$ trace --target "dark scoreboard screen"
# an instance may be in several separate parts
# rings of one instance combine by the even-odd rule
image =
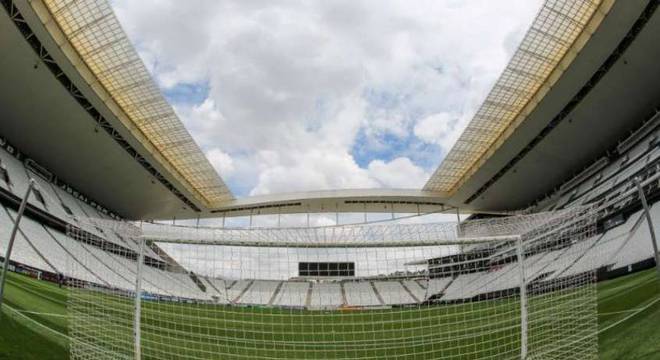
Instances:
[[[351,262],[340,263],[334,262],[299,262],[299,276],[304,277],[349,277],[355,276],[355,264]]]

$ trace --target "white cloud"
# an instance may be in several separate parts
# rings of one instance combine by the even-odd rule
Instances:
[[[226,177],[230,177],[233,173],[235,169],[233,159],[228,154],[224,153],[220,148],[214,148],[206,152],[206,155],[210,162],[213,167],[221,174]]]
[[[229,127],[226,119],[217,107],[213,99],[207,98],[204,102],[192,106],[180,107],[175,108],[179,115],[184,121],[187,128],[194,136],[199,145],[204,148],[223,147],[217,142],[216,135]]]
[[[439,145],[445,151],[450,150],[469,122],[470,118],[456,114],[443,112],[430,115],[418,121],[413,130],[414,135],[424,142]]]
[[[177,103],[177,111],[210,160],[235,191],[246,194],[352,187],[420,187],[441,158],[434,159],[430,165],[417,150],[421,144],[431,144],[444,152],[450,147],[501,71],[533,18],[541,0],[474,1],[396,0],[370,1],[217,1],[189,0],[184,7],[176,0],[114,0],[113,6],[148,67],[163,88],[173,89],[182,84],[203,84],[208,87],[208,99],[198,104]],[[355,147],[361,150],[359,157],[354,152]]]
[[[368,170],[372,177],[379,181],[381,186],[393,188],[421,188],[429,175],[425,170],[412,163],[409,158],[399,157],[387,163],[381,160],[373,160],[368,166]]]
[[[304,153],[289,153],[287,159],[276,165],[263,168],[258,177],[258,183],[251,193],[253,195],[283,192],[291,192],[301,190],[343,188],[366,188],[377,187],[378,183],[369,177],[369,173],[359,167],[349,153],[338,153],[328,149],[319,148],[310,150]]]

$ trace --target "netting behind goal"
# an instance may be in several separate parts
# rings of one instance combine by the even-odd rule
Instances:
[[[151,224],[135,225],[88,219],[94,226],[117,235],[124,244],[108,243],[77,227],[71,227],[68,234],[83,243],[86,250],[71,261],[71,274],[93,272],[96,277],[70,279],[71,353],[74,359],[132,358],[155,359],[502,359],[532,358],[555,359],[588,359],[597,357],[595,276],[592,256],[584,256],[595,240],[595,220],[588,209],[574,209],[569,211],[465,222],[459,228],[456,223],[357,225],[316,228],[238,229],[193,228]]]

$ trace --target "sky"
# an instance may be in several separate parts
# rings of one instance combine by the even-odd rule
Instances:
[[[541,0],[371,0],[232,1],[218,0],[188,0],[184,4],[174,0],[113,0],[112,5],[120,21],[152,75],[197,143],[236,196],[244,196],[285,192],[347,188],[421,188],[465,127],[513,54],[541,5]]]

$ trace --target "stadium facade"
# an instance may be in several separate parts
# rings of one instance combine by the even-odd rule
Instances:
[[[153,244],[143,249],[126,232],[104,225],[114,220],[192,219],[208,217],[330,212],[401,213],[461,212],[474,214],[473,219],[487,219],[494,214],[525,214],[588,207],[598,215],[593,230],[581,237],[569,237],[526,252],[529,280],[555,288],[597,269],[602,278],[653,266],[656,262],[635,181],[639,181],[651,206],[652,223],[660,226],[660,148],[658,140],[660,133],[660,2],[655,0],[547,1],[506,69],[453,149],[422,189],[336,190],[235,198],[206,159],[162,95],[126,37],[107,2],[96,0],[0,0],[0,49],[4,49],[0,62],[0,199],[0,251],[4,253],[16,212],[32,177],[38,190],[31,193],[11,260],[14,268],[56,280],[62,274],[77,281],[126,292],[134,288],[136,260],[141,252],[145,259],[144,290],[156,299],[181,299],[227,304],[289,308],[393,307],[432,302],[455,303],[477,298],[509,298],[517,283],[514,253],[495,246],[463,246],[457,255],[417,249],[386,265],[374,265],[366,274],[354,260],[364,255],[318,257],[296,252],[295,269],[305,263],[305,272],[295,282],[241,270],[232,278],[199,271],[181,249]],[[332,281],[303,281],[324,268],[339,273]]]

